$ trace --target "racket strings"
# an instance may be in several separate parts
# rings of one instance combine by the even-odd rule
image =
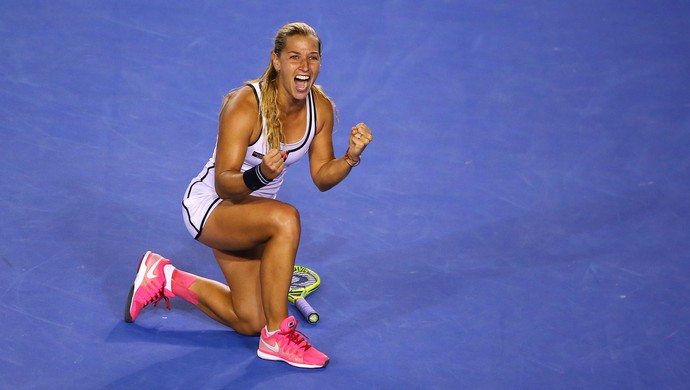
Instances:
[[[302,288],[306,288],[313,285],[317,282],[315,277],[309,274],[305,273],[301,273],[295,272],[292,277],[290,289],[294,290]]]

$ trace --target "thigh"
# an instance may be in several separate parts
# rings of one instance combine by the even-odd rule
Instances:
[[[223,251],[242,251],[252,249],[264,243],[279,230],[294,229],[299,235],[299,214],[293,206],[277,200],[252,197],[241,203],[235,204],[228,201],[223,201],[215,207],[205,224],[202,231],[197,238],[201,242],[212,248]]]

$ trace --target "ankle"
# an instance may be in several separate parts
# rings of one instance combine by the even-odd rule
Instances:
[[[197,294],[190,289],[198,277],[192,274],[180,270],[171,265],[165,267],[164,271],[166,275],[166,292],[170,293],[174,296],[177,296],[197,306],[199,302]]]

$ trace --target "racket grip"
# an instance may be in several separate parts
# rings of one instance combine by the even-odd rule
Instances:
[[[307,320],[308,322],[313,324],[317,323],[319,319],[319,315],[304,298],[299,298],[295,300],[295,305],[301,313]]]

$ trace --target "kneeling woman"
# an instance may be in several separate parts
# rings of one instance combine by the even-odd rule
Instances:
[[[142,259],[137,277],[128,297],[125,319],[132,323],[143,307],[153,302],[178,296],[194,304],[210,317],[242,334],[251,335],[260,334],[258,356],[265,359],[284,361],[295,366],[307,368],[324,367],[329,358],[312,346],[296,329],[297,321],[288,315],[287,296],[301,233],[299,213],[294,207],[275,199],[288,167],[308,153],[312,180],[321,191],[326,191],[342,181],[359,162],[362,153],[373,138],[370,129],[362,122],[351,129],[347,151],[341,158],[335,158],[332,141],[335,105],[315,82],[320,72],[321,58],[321,41],[315,31],[305,23],[292,23],[283,27],[276,35],[269,65],[261,77],[229,93],[224,100],[220,116],[218,137],[214,154],[201,172],[189,185],[183,201],[183,212],[187,229],[200,242],[210,247],[225,277],[227,285],[176,269],[169,260],[149,252]]]

